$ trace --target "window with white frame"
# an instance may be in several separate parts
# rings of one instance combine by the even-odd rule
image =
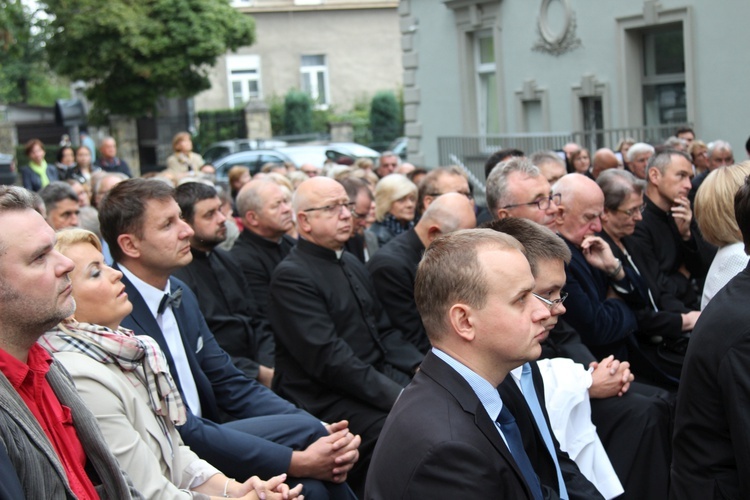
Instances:
[[[684,39],[682,24],[671,24],[643,32],[643,68],[642,81],[644,125],[658,125],[674,123],[683,123],[687,121],[687,108],[685,76]]]
[[[307,93],[313,100],[317,107],[324,108],[328,106],[330,100],[329,96],[328,73],[325,55],[303,55],[301,58],[301,65],[300,69],[301,75],[301,85],[303,92]]]
[[[480,134],[498,134],[500,129],[498,106],[496,63],[494,45],[494,39],[490,30],[480,32],[475,35],[475,59],[478,113]]]
[[[257,99],[262,98],[260,72],[260,56],[256,55],[236,55],[227,57],[227,64],[229,95],[229,106],[233,108],[243,107],[251,98]]]

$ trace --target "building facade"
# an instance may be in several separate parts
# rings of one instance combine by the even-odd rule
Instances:
[[[750,15],[750,3],[745,0],[725,0],[719,3],[707,0],[401,0],[399,9],[403,56],[406,134],[409,138],[409,161],[433,167],[439,163],[438,138],[452,136],[485,136],[508,134],[548,134],[690,123],[705,142],[721,138],[734,145],[736,159],[744,159],[744,144],[750,132],[746,119],[748,108],[742,82],[750,70],[750,55],[741,48],[750,44],[750,33],[744,26]],[[615,147],[604,139],[598,146]]]
[[[320,108],[332,107],[338,111],[349,110],[358,99],[369,99],[379,90],[400,90],[402,79],[400,31],[397,0],[234,0],[233,5],[241,12],[252,16],[256,23],[256,43],[227,54],[218,61],[211,78],[212,88],[196,96],[194,102],[197,111],[242,107],[250,99],[268,99],[274,96],[284,96],[291,88],[307,91]]]

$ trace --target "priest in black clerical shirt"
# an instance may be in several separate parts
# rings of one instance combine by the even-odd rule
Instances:
[[[219,209],[221,203],[214,188],[201,183],[192,182],[178,186],[175,195],[184,219],[192,228],[194,233],[190,240],[193,259],[190,264],[174,272],[174,275],[186,283],[196,295],[202,312],[210,329],[220,345],[231,357],[234,364],[247,375],[269,387],[273,376],[274,356],[273,336],[265,316],[258,306],[253,292],[248,285],[239,266],[229,253],[216,247],[226,238],[225,217]]]
[[[278,264],[284,259],[295,244],[295,240],[286,234],[294,227],[290,199],[290,192],[270,179],[257,179],[245,185],[238,194],[236,203],[244,228],[231,250],[232,256],[239,265],[260,309],[266,311],[271,275]]]

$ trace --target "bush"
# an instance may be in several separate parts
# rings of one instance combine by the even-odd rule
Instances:
[[[312,101],[307,94],[298,90],[291,90],[285,95],[284,106],[284,135],[297,135],[309,133],[313,131],[312,124]]]
[[[198,113],[199,123],[198,133],[193,139],[194,147],[195,151],[200,152],[204,151],[210,144],[220,141],[246,137],[246,129],[244,113],[244,109],[227,109],[223,110],[202,111]]]
[[[372,135],[372,140],[371,144],[374,149],[383,149],[395,139],[402,135],[401,110],[397,99],[393,92],[387,91],[379,92],[372,98],[370,109],[370,128]]]
[[[279,96],[275,95],[269,98],[268,102],[270,117],[272,133],[273,136],[285,135],[284,126],[284,109],[285,111],[284,99]]]

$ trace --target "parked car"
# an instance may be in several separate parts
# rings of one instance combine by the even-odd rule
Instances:
[[[228,177],[228,172],[232,167],[239,166],[244,166],[249,169],[251,176],[258,172],[265,163],[275,163],[282,164],[288,161],[293,162],[290,157],[278,151],[262,149],[264,150],[258,150],[242,151],[230,154],[221,158],[213,163],[216,170],[216,178],[220,181],[226,181]]]
[[[214,162],[217,180],[226,180],[228,170],[235,166],[245,166],[249,168],[252,176],[256,173],[267,163],[280,163],[290,162],[298,168],[302,165],[308,163],[321,167],[329,160],[338,163],[351,163],[358,158],[365,157],[377,160],[379,154],[374,150],[355,143],[331,143],[280,147],[273,149],[242,151],[225,156]]]
[[[14,185],[17,181],[17,171],[13,155],[4,154],[0,153],[0,184]]]
[[[246,151],[264,149],[272,149],[286,146],[287,142],[270,139],[235,139],[231,140],[221,141],[212,144],[202,153],[205,163],[213,163],[222,158],[230,154],[242,151]]]

